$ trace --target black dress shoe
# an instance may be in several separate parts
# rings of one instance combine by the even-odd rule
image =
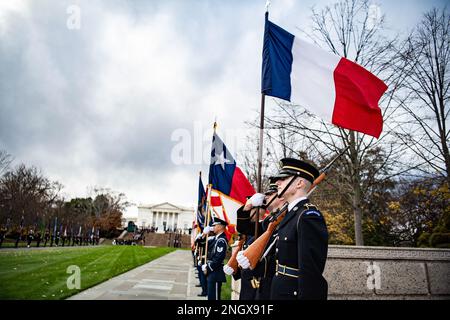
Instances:
[[[196,296],[203,297],[207,296],[207,294],[199,294]]]
[[[195,287],[202,287],[202,285],[198,284],[199,285],[195,285]]]

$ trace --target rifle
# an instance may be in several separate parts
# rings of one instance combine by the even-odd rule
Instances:
[[[267,245],[274,231],[280,222],[281,222],[288,211],[288,203],[286,202],[282,207],[274,212],[270,213],[269,221],[269,224],[266,231],[247,248],[243,253],[245,257],[247,257],[250,263],[250,268],[252,271],[260,260],[264,249]]]
[[[227,264],[230,267],[235,271],[232,273],[235,273],[238,269],[237,255],[239,251],[241,251],[244,244],[246,240],[246,235],[241,234],[237,245],[235,250],[233,252]]]
[[[266,250],[263,256],[263,251],[266,247],[273,233],[280,222],[281,222],[288,211],[288,203],[286,202],[281,208],[270,214],[269,220],[269,224],[266,231],[247,248],[243,253],[245,257],[247,257],[250,263],[250,269],[253,270],[256,266],[259,261],[266,256],[269,250]],[[344,150],[322,169],[322,173],[316,178],[308,191],[307,195],[308,197],[325,178],[326,174],[330,169],[334,162],[346,152],[349,147],[347,146]],[[294,178],[293,176],[289,184],[293,182]],[[287,188],[282,191],[284,192]]]

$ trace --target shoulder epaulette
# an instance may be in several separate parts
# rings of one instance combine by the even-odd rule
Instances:
[[[322,216],[318,209],[315,205],[310,203],[307,203],[304,205],[306,208],[303,214],[303,215],[310,216],[308,215]]]

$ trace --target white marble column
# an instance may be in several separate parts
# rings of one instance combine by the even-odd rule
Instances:
[[[175,215],[176,215],[175,213],[171,213],[171,227],[172,231],[174,231],[175,221]]]
[[[150,211],[149,216],[148,228],[150,228],[152,224],[153,220],[153,213],[154,212]]]
[[[178,221],[178,216],[179,216],[178,212],[174,214],[173,217],[174,218],[173,221],[173,226],[175,229],[175,224],[178,229],[180,227]]]

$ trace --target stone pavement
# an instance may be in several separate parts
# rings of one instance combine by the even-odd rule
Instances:
[[[195,286],[198,282],[193,264],[192,254],[190,250],[177,250],[164,256],[104,282],[98,285],[77,294],[67,299],[70,300],[206,300],[206,298],[196,296],[201,293],[201,288]]]

